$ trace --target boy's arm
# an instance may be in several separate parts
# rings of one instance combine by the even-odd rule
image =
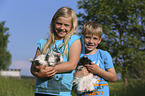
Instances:
[[[105,71],[102,69],[97,65],[93,63],[90,63],[93,65],[86,65],[86,66],[88,70],[89,71],[94,74],[96,74],[109,81],[116,81],[117,80],[117,76],[114,68],[107,69],[107,71]]]

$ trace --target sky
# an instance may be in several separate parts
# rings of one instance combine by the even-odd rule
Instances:
[[[77,7],[77,1],[79,0],[0,0],[0,22],[5,21],[6,21],[5,26],[9,28],[9,35],[10,33],[9,42],[7,48],[7,49],[10,53],[12,56],[12,63],[9,67],[9,69],[21,69],[21,75],[32,76],[30,72],[30,70],[31,62],[27,59],[29,58],[33,58],[35,54],[37,48],[36,43],[36,41],[43,38],[47,38],[48,34],[48,27],[50,23],[53,16],[58,9],[63,6],[70,7],[78,14],[80,10]]]

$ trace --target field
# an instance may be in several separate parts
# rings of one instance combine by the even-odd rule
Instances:
[[[34,91],[35,89],[34,90],[35,86],[35,79],[21,79],[7,78],[0,77],[0,96],[34,96]]]
[[[35,84],[35,79],[20,79],[8,78],[0,77],[0,96],[34,96]],[[137,84],[135,81],[135,85],[133,82],[133,85],[131,84],[128,86],[126,90],[128,91],[126,92],[124,92],[123,88],[123,84],[122,80],[118,80],[115,82],[109,82],[110,94],[110,96],[143,96],[140,94],[145,94],[144,89],[145,91],[145,83],[141,83],[141,84],[137,82]]]

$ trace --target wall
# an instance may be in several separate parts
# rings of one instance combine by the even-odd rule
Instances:
[[[21,79],[21,70],[19,69],[11,69],[7,70],[0,70],[0,75],[6,77],[13,77]]]

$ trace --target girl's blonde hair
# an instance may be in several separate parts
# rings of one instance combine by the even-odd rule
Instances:
[[[87,22],[83,25],[82,34],[85,35],[87,31],[87,34],[95,34],[93,35],[99,36],[100,39],[102,36],[103,31],[102,33],[102,27],[100,26],[101,25],[94,21],[89,21]]]
[[[57,10],[57,11],[54,15],[51,22],[49,29],[49,38],[47,42],[44,46],[42,52],[43,53],[47,53],[52,46],[50,45],[55,43],[55,34],[54,27],[55,25],[54,24],[55,20],[59,17],[63,17],[67,18],[71,17],[72,21],[71,19],[72,23],[72,27],[70,31],[70,33],[69,31],[65,37],[64,36],[63,43],[60,47],[60,49],[63,45],[65,49],[64,50],[63,54],[66,56],[67,56],[68,48],[68,42],[70,38],[73,34],[76,34],[77,28],[77,18],[76,14],[73,9],[72,9],[68,7],[61,7],[61,8]]]

